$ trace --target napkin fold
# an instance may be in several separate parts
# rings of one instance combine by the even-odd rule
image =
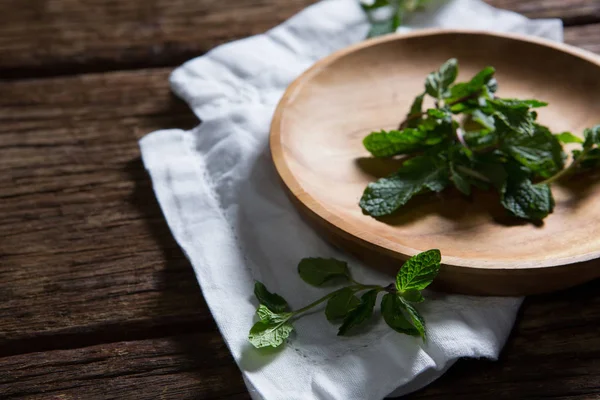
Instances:
[[[163,130],[146,135],[140,142],[143,161],[151,177],[156,195],[171,231],[191,262],[207,303],[229,348],[240,368],[253,398],[272,400],[377,399],[409,393],[431,383],[460,357],[497,357],[512,327],[521,299],[461,296],[430,292],[420,308],[428,324],[428,342],[397,333],[387,327],[380,318],[361,334],[349,337],[336,337],[337,327],[328,323],[322,313],[314,313],[294,322],[296,331],[282,349],[260,352],[247,342],[248,329],[253,325],[257,303],[253,295],[254,280],[261,280],[272,291],[283,294],[294,310],[323,295],[327,291],[308,286],[297,275],[296,267],[301,257],[332,257],[347,260],[356,279],[360,281],[387,284],[391,278],[367,268],[322,240],[300,217],[285,195],[273,165],[268,147],[269,126],[276,105],[288,85],[318,59],[364,38],[369,26],[356,0],[328,0],[313,5],[279,26],[263,34],[222,45],[176,69],[171,76],[172,89],[187,102],[203,123],[191,131]],[[478,0],[454,0],[409,18],[402,30],[428,27],[467,28],[516,32],[562,41],[562,26],[559,20],[531,20],[514,13],[495,9]]]

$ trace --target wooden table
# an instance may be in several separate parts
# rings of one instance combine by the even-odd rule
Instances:
[[[174,241],[156,203],[149,179],[141,163],[137,140],[147,133],[160,128],[191,128],[198,122],[186,106],[169,92],[167,76],[175,66],[222,43],[265,31],[313,2],[309,0],[34,0],[28,1],[6,0],[0,1],[0,347],[0,398],[78,399],[103,398],[249,399],[241,375],[221,338],[199,290],[190,265]],[[600,399],[600,281],[564,292],[527,298],[515,328],[499,362],[464,360],[433,385],[409,397],[413,399]],[[565,41],[600,53],[600,0],[488,0],[495,6],[512,9],[531,17],[560,17],[565,23]]]

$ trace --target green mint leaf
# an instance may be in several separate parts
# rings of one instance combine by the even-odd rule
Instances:
[[[271,322],[257,321],[250,330],[248,338],[252,345],[253,345],[257,348],[268,347],[278,347],[287,339],[294,328],[289,322]]]
[[[544,107],[548,105],[548,103],[532,99],[528,100],[512,99],[508,98],[499,99],[495,100],[495,103],[500,103],[503,105],[514,109],[519,108],[537,108]]]
[[[424,301],[425,300],[420,290],[414,289],[410,289],[405,291],[404,291],[401,296],[406,300],[413,303],[419,303]]]
[[[555,135],[557,139],[561,142],[565,144],[574,143],[578,143],[580,144],[584,142],[582,139],[574,135],[570,132],[563,132]]]
[[[444,97],[449,93],[448,90],[449,86],[453,83],[457,76],[458,72],[458,64],[456,59],[452,58],[445,62],[438,71],[433,72],[428,75],[425,82],[426,93],[437,99]]]
[[[477,172],[481,174],[486,177],[497,190],[501,190],[505,184],[507,177],[507,173],[502,163],[490,157],[490,158],[479,157],[475,164]]]
[[[375,157],[389,157],[400,154],[408,154],[422,149],[427,139],[427,133],[417,129],[407,128],[401,131],[396,130],[388,131],[373,132],[363,139],[363,143],[366,149]]]
[[[416,308],[402,298],[400,299],[405,310],[409,315],[411,319],[412,323],[419,333],[423,340],[426,340],[426,325],[424,319],[416,309]]]
[[[501,191],[501,204],[513,215],[520,218],[537,221],[542,219],[552,212],[555,204],[549,185],[545,184],[541,185],[534,185],[526,174],[518,168],[508,165],[509,170],[507,180]]]
[[[490,130],[494,130],[495,129],[495,125],[493,116],[485,114],[480,110],[474,110],[472,114],[471,114],[473,121],[477,122],[479,124],[483,127]]]
[[[372,316],[374,306],[376,302],[378,291],[377,289],[372,289],[361,296],[360,304],[346,315],[342,324],[338,332],[338,336],[343,336],[351,329],[362,324]]]
[[[271,310],[263,304],[260,304],[257,310],[257,315],[261,321],[266,322],[273,323],[277,323],[287,321],[291,317],[292,313],[276,313]]]
[[[450,95],[447,101],[449,103],[458,101],[465,98],[470,97],[482,92],[484,88],[489,82],[493,80],[493,76],[496,70],[492,67],[486,67],[475,75],[469,82],[457,83],[450,88]]]
[[[452,121],[452,116],[451,114],[448,110],[435,108],[433,109],[428,109],[427,111],[427,115],[433,118],[441,120],[440,122],[451,123]]]
[[[384,35],[393,33],[397,30],[400,25],[400,20],[395,14],[392,18],[380,21],[375,21],[371,22],[371,27],[368,33],[367,38],[371,38]]]
[[[498,84],[496,79],[495,78],[491,78],[485,85],[489,93],[492,94],[496,92],[498,88]],[[492,96],[489,97],[493,97],[493,94]]]
[[[254,291],[254,293],[259,302],[274,312],[279,313],[283,312],[289,309],[289,305],[284,298],[277,294],[269,292],[265,286],[265,285],[258,281],[256,281]]]
[[[397,173],[388,177],[369,184],[365,190],[359,203],[364,212],[372,216],[377,217],[391,214],[400,207],[405,204],[416,194],[426,190],[438,192],[444,189],[448,183],[448,169],[447,165],[431,157],[425,156],[419,156],[405,162]]]
[[[471,150],[476,151],[483,149],[492,147],[497,146],[499,140],[498,136],[495,132],[487,130],[481,130],[479,131],[466,131],[463,136],[467,145]]]
[[[420,331],[407,320],[403,313],[406,308],[398,296],[389,293],[383,296],[381,304],[381,312],[384,319],[388,326],[398,332],[414,336],[419,336],[421,335]]]
[[[459,191],[467,196],[471,194],[471,187],[470,180],[466,176],[462,175],[458,169],[457,171],[457,166],[452,162],[450,165],[451,179],[456,187]]]
[[[527,106],[517,106],[502,99],[497,99],[490,101],[490,103],[495,111],[494,115],[510,129],[524,135],[532,135],[534,131],[533,119]],[[497,120],[494,125],[498,125]]]
[[[355,296],[354,291],[350,288],[343,288],[337,292],[334,296],[329,299],[326,306],[325,311],[326,316],[329,321],[335,321],[344,318],[350,311],[354,309],[360,304],[360,300]]]
[[[596,168],[600,167],[600,148],[593,148],[587,152],[586,156],[579,162],[579,167],[582,169],[587,169]],[[573,150],[572,154],[574,159],[578,159],[583,151],[579,150]]]
[[[305,282],[314,286],[320,286],[336,278],[350,278],[350,273],[346,262],[330,258],[331,259],[319,258],[303,258],[298,265],[298,272],[300,276]]]
[[[422,93],[414,99],[409,112],[407,115],[407,117],[418,115],[422,114],[422,109],[425,93]],[[413,122],[417,120],[413,120],[412,122]]]
[[[547,178],[555,174],[559,171],[563,169],[565,156],[561,145],[559,141],[547,128],[534,123],[534,130],[532,135],[527,136],[512,132],[505,137],[505,143],[506,151],[511,155],[520,163],[536,174],[542,177]]]
[[[600,145],[600,125],[593,126],[595,127],[585,129],[584,132],[584,148],[588,148],[593,146],[594,145]]]
[[[422,290],[429,286],[438,273],[440,268],[441,254],[439,250],[433,249],[418,254],[408,259],[400,269],[396,277],[396,288],[400,294],[410,289]]]

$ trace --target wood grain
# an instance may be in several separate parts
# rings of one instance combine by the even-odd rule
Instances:
[[[572,286],[600,276],[600,241],[597,237],[598,226],[588,220],[600,207],[600,189],[593,177],[570,179],[568,184],[552,185],[556,206],[554,212],[544,219],[542,226],[508,218],[495,193],[478,191],[468,198],[453,190],[447,190],[438,195],[418,196],[391,216],[378,220],[364,214],[357,204],[367,184],[398,169],[398,160],[374,160],[363,146],[362,139],[374,130],[395,128],[404,115],[397,110],[408,110],[415,96],[423,90],[424,71],[434,70],[451,56],[459,59],[462,82],[487,65],[495,66],[500,96],[511,98],[539,98],[549,103],[549,107],[538,110],[538,121],[555,132],[569,131],[581,135],[584,128],[597,125],[600,105],[593,97],[600,89],[600,58],[554,42],[503,34],[477,33],[470,31],[429,30],[400,36],[390,36],[352,46],[321,60],[289,86],[276,110],[271,128],[271,150],[277,170],[298,207],[327,238],[372,266],[395,274],[400,260],[431,248],[441,249],[443,266],[436,282],[438,288],[460,293],[496,295],[519,295],[547,292]],[[539,60],[544,60],[544,69],[539,69]],[[564,79],[565,70],[570,71],[569,79]],[[378,169],[391,166],[391,171]]]
[[[130,342],[119,342],[75,349],[30,354],[3,358],[0,362],[0,394],[3,399],[23,398],[34,399],[192,399],[217,399],[240,400],[249,398],[237,367],[234,363],[229,352],[217,333],[177,336]]]
[[[596,53],[600,53],[600,24],[590,24],[588,25],[576,26],[565,29],[564,36],[565,43],[573,44],[577,46]]]
[[[500,8],[508,9],[522,14],[530,18],[561,18],[566,26],[588,23],[592,23],[600,21],[600,0],[500,0],[484,0],[491,5]]]
[[[131,337],[155,329],[170,331],[180,326],[212,327],[212,320],[205,306],[189,264],[172,238],[155,199],[150,182],[140,160],[136,139],[155,129],[194,126],[196,120],[185,105],[171,97],[167,83],[168,70],[154,70],[6,83],[0,83],[0,146],[3,155],[0,164],[0,256],[2,263],[0,274],[0,352],[16,352],[15,339],[25,352],[30,343],[21,341],[42,336],[93,333],[115,337]]]
[[[235,4],[214,0],[134,0],[127,2],[112,0],[33,0],[24,5],[16,0],[0,1],[0,80],[64,75],[60,78],[0,82],[0,327],[0,397],[46,399],[116,398],[249,399],[241,378],[207,310],[190,267],[169,233],[141,164],[136,139],[154,129],[193,126],[197,122],[185,105],[170,96],[167,80],[169,69],[145,70],[162,66],[174,66],[219,44],[269,29],[315,0],[236,0]],[[500,362],[466,361],[454,367],[445,377],[414,396],[429,399],[505,399],[522,398],[585,399],[599,398],[600,371],[597,339],[589,336],[600,327],[598,296],[600,281],[573,290],[527,300],[518,324]],[[567,25],[598,20],[598,0],[489,0],[492,5],[517,10],[531,17],[563,17]],[[598,51],[598,25],[567,27],[565,41]],[[75,75],[119,69],[138,69],[128,72]]]
[[[219,44],[260,33],[276,25],[316,1],[312,0],[237,0],[233,6],[230,2],[215,0],[190,1],[186,0],[138,0],[128,1],[110,0],[31,0],[25,8],[19,0],[3,0],[0,4],[0,78],[66,74],[177,65],[205,52]]]
[[[187,399],[248,399],[240,374],[218,333],[213,332],[136,341],[111,343],[74,349],[21,355],[0,359],[0,395],[9,399],[22,396],[33,399],[79,399],[84,393],[86,398]],[[441,378],[426,388],[406,398],[412,400],[422,399],[437,400],[482,399],[504,400],[525,399],[594,399],[600,397],[600,343],[597,339],[597,330],[600,326],[600,280],[574,289],[549,295],[529,297],[522,307],[518,323],[499,360],[495,362],[480,360],[461,361]]]
[[[62,75],[77,73],[168,66],[174,66],[202,54],[217,45],[236,39],[263,32],[315,2],[315,0],[236,0],[234,7],[228,2],[213,0],[192,1],[186,0],[138,0],[124,1],[84,0],[32,0],[23,8],[19,0],[3,0],[0,4],[0,79]],[[520,12],[531,18],[549,17],[563,18],[566,24],[600,21],[600,0],[486,0],[491,5]]]

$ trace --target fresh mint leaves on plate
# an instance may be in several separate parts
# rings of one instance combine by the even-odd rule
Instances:
[[[269,292],[261,282],[256,282],[254,293],[260,304],[256,312],[258,320],[249,331],[249,341],[256,347],[277,347],[284,343],[294,329],[292,321],[302,317],[304,313],[326,302],[325,313],[327,320],[333,323],[341,322],[338,332],[339,337],[345,335],[371,319],[380,291],[385,293],[381,300],[381,313],[385,322],[393,329],[401,333],[426,338],[426,328],[424,320],[413,304],[425,301],[421,291],[430,285],[439,272],[441,257],[439,250],[429,250],[416,255],[406,261],[399,271],[395,282],[387,286],[362,284],[353,279],[346,263],[335,259],[315,258],[305,258],[299,263],[298,272],[304,281],[315,286],[321,286],[327,283],[346,281],[352,284],[334,291],[295,311],[291,311],[287,301],[280,295]]]
[[[537,122],[536,108],[548,106],[545,102],[532,99],[521,100],[500,98],[495,95],[498,85],[493,67],[486,67],[467,82],[456,83],[458,64],[457,59],[451,59],[426,77],[423,93],[417,95],[405,119],[397,129],[373,132],[363,139],[364,147],[375,157],[407,156],[398,172],[367,185],[359,204],[364,213],[376,217],[390,215],[406,204],[413,196],[427,192],[439,192],[452,185],[465,195],[470,195],[473,187],[498,190],[500,202],[511,215],[527,220],[540,221],[553,211],[555,204],[550,184],[571,173],[600,166],[600,125],[584,130],[582,139],[569,132],[555,134]],[[565,168],[566,155],[562,143],[580,146],[571,153],[573,161]],[[422,109],[426,96],[433,98],[434,108]]]

